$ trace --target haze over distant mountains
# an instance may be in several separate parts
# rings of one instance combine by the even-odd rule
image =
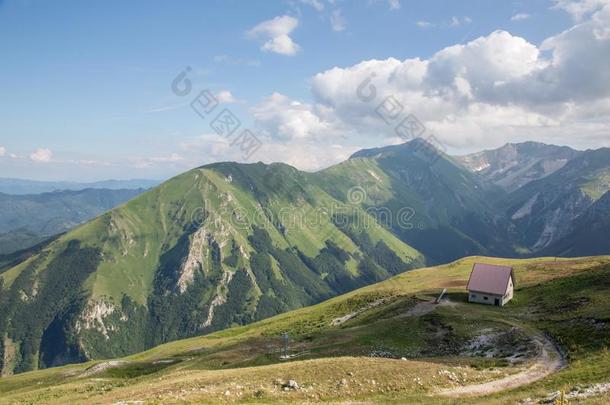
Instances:
[[[8,178],[0,178],[0,254],[6,254],[30,247],[54,235],[68,230],[129,200],[151,187],[157,185],[159,181],[138,179],[130,180],[109,180],[93,182],[68,182],[42,181]]]
[[[535,143],[516,144],[463,157],[449,157],[419,138],[405,144],[360,151],[346,161],[313,174],[282,164],[217,163],[200,167],[173,178],[39,248],[0,261],[0,336],[6,336],[1,350],[20,350],[3,372],[18,372],[93,358],[114,357],[139,351],[166,341],[243,324],[320,301],[425,264],[445,263],[468,255],[514,256],[610,254],[610,241],[600,236],[610,231],[610,148],[582,151]]]
[[[123,180],[106,180],[94,182],[76,182],[54,181],[42,181],[21,179],[9,178],[0,178],[0,193],[19,195],[26,194],[35,194],[49,192],[68,190],[101,189],[108,189],[112,190],[125,189],[146,189],[158,185],[161,181],[141,179]]]
[[[146,190],[142,188],[134,189],[104,189],[88,188],[83,190],[46,192],[38,194],[14,195],[0,193],[0,254],[5,254],[30,247],[56,234],[67,231],[78,225],[99,215],[135,197]]]
[[[497,149],[479,152],[456,158],[463,164],[473,171],[479,173],[483,178],[500,186],[507,191],[513,191],[529,182],[546,176],[561,168],[570,160],[582,153],[566,146],[556,146],[533,142],[527,142],[516,144],[507,144]]]

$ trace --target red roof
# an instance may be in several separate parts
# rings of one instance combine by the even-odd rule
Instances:
[[[473,267],[467,287],[468,291],[474,291],[498,295],[505,295],[509,281],[512,277],[514,285],[514,281],[513,268],[506,266],[502,266],[487,264],[476,263]]]

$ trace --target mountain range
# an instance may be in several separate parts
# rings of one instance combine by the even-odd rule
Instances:
[[[111,190],[132,189],[147,189],[158,185],[161,181],[142,179],[120,180],[105,180],[93,182],[46,181],[9,178],[0,178],[0,193],[18,195],[36,194],[67,190],[78,191],[86,189],[107,189]]]
[[[573,256],[610,253],[610,242],[601,236],[610,227],[610,148],[584,151],[529,142],[461,157],[450,157],[419,138],[405,144],[359,151],[346,161],[316,173],[303,172],[284,164],[253,164],[219,163],[200,167],[173,178],[122,205],[42,245],[10,257],[0,257],[0,327],[3,375],[85,360],[127,355],[168,341],[244,324],[313,303],[427,264],[443,263],[471,255],[517,257],[541,254]]]
[[[0,193],[0,254],[6,254],[28,248],[52,236],[69,230],[76,226],[101,214],[131,199],[145,191],[144,189],[100,189],[91,188],[75,191],[70,190],[47,192],[38,194],[16,195]]]

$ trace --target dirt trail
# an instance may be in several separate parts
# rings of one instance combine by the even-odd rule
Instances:
[[[433,301],[426,301],[417,303],[415,306],[400,316],[406,317],[422,316],[433,311],[437,306],[450,306],[454,307],[456,304],[445,297],[440,303],[436,303]],[[382,298],[368,304],[364,307],[341,317],[336,318],[331,321],[331,326],[339,326],[348,321],[367,311],[390,301],[392,298]]]
[[[118,360],[112,360],[110,361],[102,362],[92,366],[88,368],[78,376],[82,378],[91,376],[102,372],[109,369],[118,367],[127,363],[126,361]]]
[[[388,298],[382,298],[368,304],[362,308],[338,318],[333,319],[331,322],[331,326],[339,326],[348,321],[356,317],[362,313],[374,308],[384,303],[390,299]]]
[[[457,397],[467,395],[480,395],[489,394],[526,385],[541,379],[563,368],[567,363],[566,359],[553,342],[544,336],[537,336],[533,338],[537,344],[540,345],[541,351],[535,360],[534,364],[524,371],[496,380],[480,384],[476,384],[442,390],[437,393],[444,396]]]
[[[457,304],[447,298],[443,298],[439,303],[432,301],[426,301],[417,303],[415,306],[400,316],[405,317],[417,317],[422,316],[434,311],[438,307],[448,306],[454,308]]]

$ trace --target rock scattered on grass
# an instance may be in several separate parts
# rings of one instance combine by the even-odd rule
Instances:
[[[289,380],[286,382],[281,384],[284,389],[284,391],[294,390],[298,390],[299,388],[299,387],[298,383],[294,380]]]
[[[608,383],[603,383],[593,384],[585,386],[577,386],[573,387],[571,391],[565,393],[564,398],[568,400],[575,399],[582,399],[603,394],[610,391],[610,382]],[[561,398],[561,391],[555,391],[547,396],[547,397],[539,401],[539,403],[548,404],[554,403],[556,399]]]

